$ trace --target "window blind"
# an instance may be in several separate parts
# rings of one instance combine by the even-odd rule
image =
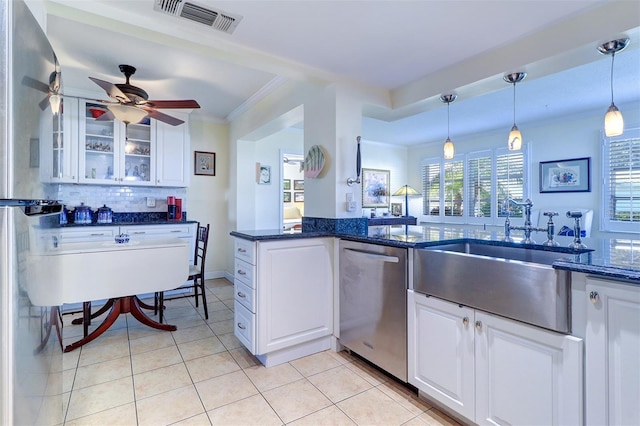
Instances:
[[[484,157],[472,158],[468,160],[467,169],[468,190],[467,201],[468,208],[467,215],[471,217],[491,217],[491,183],[492,177],[491,156],[488,155]]]
[[[511,153],[496,156],[496,186],[495,199],[498,215],[498,217],[505,217],[508,210],[511,217],[522,217],[522,207],[510,205],[505,201],[509,198],[516,200],[523,201],[524,195],[524,155],[522,151]]]
[[[639,227],[636,231],[640,231],[640,137],[636,135],[628,136],[631,132],[626,132],[621,139],[609,140],[605,154],[605,176],[608,170],[608,182],[606,178],[604,183],[605,201],[605,216],[609,221],[627,223],[637,223]]]
[[[462,216],[464,205],[463,201],[464,183],[464,161],[452,161],[444,164],[444,198],[444,216]]]
[[[423,204],[423,215],[431,215],[438,216],[440,211],[440,162],[435,163],[431,163],[423,165],[422,170],[422,182]]]

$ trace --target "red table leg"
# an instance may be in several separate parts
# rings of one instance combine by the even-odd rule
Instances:
[[[92,332],[87,336],[65,347],[64,352],[69,352],[83,345],[92,341],[98,337],[111,327],[120,314],[131,313],[133,317],[142,323],[153,328],[168,331],[174,331],[178,328],[173,325],[161,324],[153,320],[144,314],[141,309],[136,296],[129,296],[120,298],[113,299],[113,305],[110,312],[102,323]]]

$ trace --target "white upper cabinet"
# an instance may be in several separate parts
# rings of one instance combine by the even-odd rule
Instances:
[[[179,187],[187,187],[189,184],[190,170],[189,166],[190,150],[189,123],[187,114],[171,112],[171,116],[184,120],[184,124],[174,126],[158,121],[156,137],[157,145],[156,152],[157,175],[156,186]]]
[[[77,99],[65,98],[61,101],[59,114],[53,114],[49,105],[41,115],[40,138],[40,177],[43,182],[66,183],[78,183],[78,128],[77,124],[78,106]]]

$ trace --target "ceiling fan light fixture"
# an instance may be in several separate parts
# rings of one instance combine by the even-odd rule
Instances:
[[[510,84],[513,84],[513,125],[510,131],[508,139],[508,150],[513,151],[519,151],[522,147],[522,135],[516,124],[516,83],[523,81],[527,74],[524,72],[514,72],[503,76],[504,81]]]
[[[447,104],[447,138],[443,147],[444,153],[444,159],[453,159],[455,154],[455,148],[453,143],[450,138],[450,103],[454,102],[457,98],[457,95],[453,94],[446,94],[448,95],[443,95],[439,98],[442,102]]]
[[[60,95],[56,93],[54,93],[49,97],[49,101],[52,113],[56,115],[60,112],[60,108],[62,99]]]
[[[615,54],[618,52],[623,50],[628,44],[630,40],[629,38],[621,38],[603,43],[597,47],[598,52],[605,55],[611,55],[611,70],[610,79],[611,103],[605,115],[604,128],[605,134],[607,137],[618,136],[624,132],[624,122],[622,114],[618,108],[614,105],[613,80],[614,64]]]
[[[147,112],[136,107],[126,105],[114,104],[107,107],[114,115],[116,119],[125,123],[126,124],[137,123],[147,116]]]

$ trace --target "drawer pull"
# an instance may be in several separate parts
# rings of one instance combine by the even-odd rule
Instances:
[[[136,231],[134,232],[132,233],[136,235],[141,235],[147,233],[144,231]]]
[[[246,298],[246,295],[245,294],[241,292],[237,292],[238,297],[242,298]]]
[[[170,232],[175,233],[180,233],[183,231],[179,230],[173,230]]]
[[[240,275],[246,275],[246,272],[242,270],[237,270],[237,273]]]
[[[237,323],[238,328],[242,330],[245,330],[246,328],[246,326],[245,325],[241,323]]]
[[[237,252],[238,251],[240,253],[246,253],[246,250],[242,248],[238,248]]]
[[[93,236],[102,236],[106,234],[103,233],[93,233],[89,235]]]

